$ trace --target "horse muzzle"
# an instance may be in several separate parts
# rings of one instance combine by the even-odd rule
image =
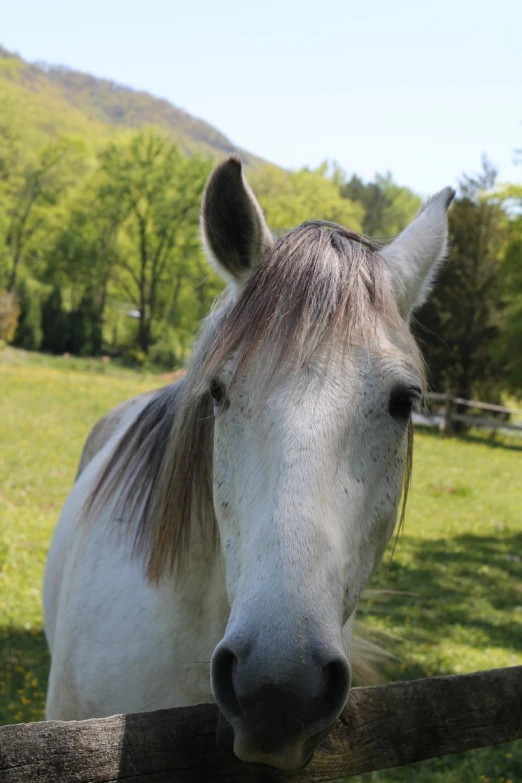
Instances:
[[[329,733],[345,704],[350,686],[350,670],[345,655],[337,650],[309,656],[309,661],[291,665],[287,657],[281,659],[279,666],[263,666],[263,659],[250,652],[242,655],[224,640],[217,647],[212,660],[212,686],[220,712],[218,731],[218,741],[223,750],[232,750],[241,761],[260,763],[288,772],[295,772],[309,762],[316,748]]]
[[[232,752],[242,761],[249,763],[260,763],[290,773],[296,772],[306,766],[312,759],[316,749],[329,733],[333,725],[328,726],[319,733],[302,741],[299,736],[294,743],[290,743],[285,746],[280,746],[280,735],[278,730],[271,729],[273,733],[277,733],[275,740],[270,742],[270,747],[264,750],[260,749],[260,736],[250,736],[239,729],[236,734],[234,729],[220,711],[218,720],[217,735],[217,740],[221,749],[227,752]]]

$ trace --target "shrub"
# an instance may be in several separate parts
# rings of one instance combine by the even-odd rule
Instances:
[[[160,337],[150,348],[149,355],[151,362],[171,370],[180,367],[184,359],[185,351],[177,333],[172,328],[164,327]]]
[[[86,292],[83,297],[77,310],[71,312],[69,316],[69,332],[68,349],[71,353],[82,356],[91,356],[100,355],[102,348],[102,330],[98,311],[94,297],[92,292]]]
[[[41,321],[43,336],[41,347],[43,351],[55,354],[62,354],[67,350],[69,334],[69,320],[68,315],[62,306],[62,301],[61,290],[56,286],[43,303]]]

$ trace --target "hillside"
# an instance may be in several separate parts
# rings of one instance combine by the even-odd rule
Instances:
[[[63,67],[29,63],[0,46],[0,126],[14,115],[19,126],[30,143],[36,144],[60,135],[76,135],[95,145],[119,131],[151,125],[167,130],[176,140],[181,148],[189,154],[198,152],[215,158],[234,153],[240,154],[247,165],[254,166],[262,160],[236,146],[223,134],[207,122],[193,116],[165,100],[140,91]]]

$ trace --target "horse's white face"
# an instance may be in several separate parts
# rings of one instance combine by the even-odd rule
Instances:
[[[402,487],[410,409],[421,394],[422,379],[412,358],[401,343],[381,352],[377,343],[369,354],[367,347],[350,350],[336,357],[321,355],[295,375],[280,379],[272,385],[262,404],[247,372],[230,385],[234,372],[232,360],[217,377],[214,395],[225,398],[215,403],[214,446],[214,502],[226,564],[228,593],[233,610],[229,626],[243,633],[249,614],[256,625],[267,612],[270,617],[272,644],[284,646],[284,638],[276,639],[278,621],[285,638],[291,625],[314,622],[322,633],[327,623],[341,645],[340,631],[352,614],[370,575],[381,558],[395,524]]]
[[[242,760],[262,762],[290,771],[305,764],[344,706],[350,684],[349,643],[356,604],[394,529],[402,489],[410,409],[421,393],[421,377],[403,330],[391,330],[379,321],[372,341],[364,346],[324,346],[296,373],[278,372],[262,396],[256,386],[264,356],[254,356],[247,370],[236,373],[235,357],[230,357],[214,379],[210,390],[215,400],[214,449],[214,502],[225,563],[231,611],[225,636],[216,649],[212,665],[212,690],[231,731],[234,751]],[[245,184],[238,163],[230,161],[219,168],[209,183],[204,204],[204,237],[213,257],[235,278],[239,291],[270,239],[258,205]],[[446,212],[451,192],[443,192],[427,206],[410,228],[385,250],[401,314],[406,319],[421,296],[435,264],[444,253],[446,241]],[[234,229],[246,222],[234,251]],[[238,250],[250,247],[247,264]],[[239,213],[231,218],[225,210],[235,210]]]

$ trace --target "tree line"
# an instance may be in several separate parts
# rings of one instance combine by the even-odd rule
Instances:
[[[7,118],[0,129],[0,338],[24,349],[93,356],[105,353],[136,363],[153,362],[173,370],[185,361],[199,324],[222,285],[203,258],[199,238],[199,210],[203,187],[214,162],[199,155],[185,156],[168,135],[152,130],[124,134],[93,155],[80,141],[66,138],[50,141],[35,152],[27,150]],[[495,169],[485,160],[478,176],[464,175],[450,215],[451,253],[429,301],[417,315],[414,328],[424,348],[432,388],[498,402],[505,389],[518,393],[522,388],[522,239],[521,194],[515,186],[498,187]],[[367,183],[332,164],[288,173],[270,164],[253,169],[248,176],[273,230],[280,232],[313,217],[334,221],[371,236],[385,238],[394,236],[410,222],[420,205],[420,198],[407,188],[397,185],[389,174]]]

